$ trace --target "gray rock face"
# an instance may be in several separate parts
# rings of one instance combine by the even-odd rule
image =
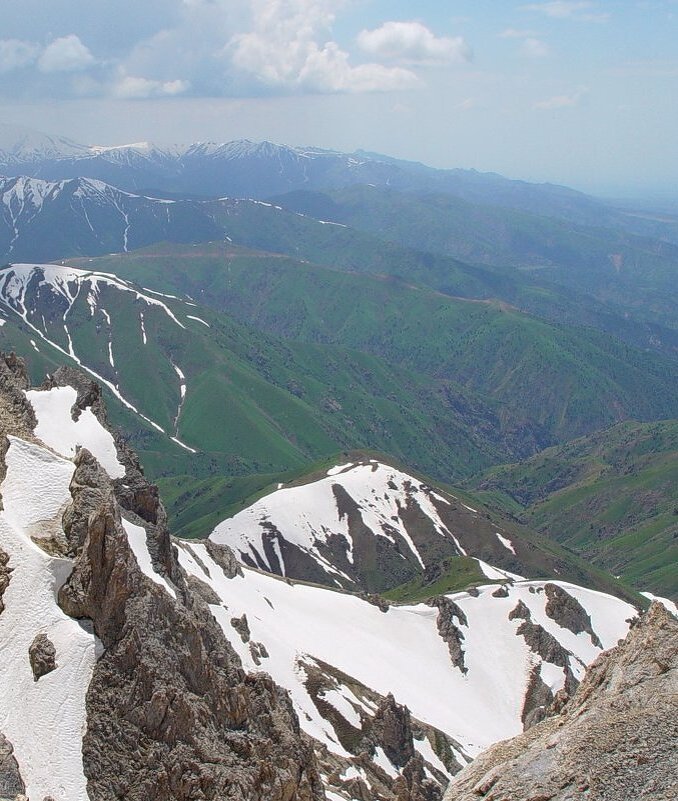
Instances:
[[[54,645],[45,633],[38,633],[30,645],[28,654],[34,678],[36,682],[42,677],[55,670],[57,666],[56,659],[56,650]]]
[[[25,792],[25,786],[21,776],[17,762],[13,755],[13,748],[10,742],[0,732],[0,801],[4,801],[9,798],[12,801]]]
[[[9,566],[9,555],[0,548],[0,615],[4,610],[3,595],[9,584],[12,570]]]
[[[452,781],[444,801],[610,801],[673,801],[678,794],[678,622],[659,603],[654,603],[622,644],[600,656],[590,668],[575,694],[561,710],[516,738],[495,745],[479,757]]]
[[[9,447],[8,434],[31,439],[37,422],[33,408],[26,398],[24,392],[30,385],[24,360],[12,353],[8,354],[0,353],[0,483],[4,480],[6,473],[5,457]],[[0,497],[0,511],[3,507],[1,495]]]
[[[558,585],[547,583],[544,588],[547,599],[545,610],[547,615],[560,625],[576,634],[583,632],[589,633],[593,644],[602,649],[602,644],[598,636],[593,630],[590,617],[579,601]]]
[[[393,695],[389,693],[375,714],[372,725],[372,735],[374,742],[382,747],[391,763],[399,767],[404,767],[415,755],[412,739],[412,730],[409,710],[405,707],[396,703]]]
[[[521,717],[524,729],[527,730],[545,718],[548,710],[554,699],[553,694],[550,689],[541,678],[540,671],[540,666],[535,666],[532,670],[525,695]]]
[[[463,674],[469,671],[465,666],[463,646],[464,634],[454,621],[455,617],[461,625],[468,626],[468,622],[465,614],[457,604],[446,596],[438,596],[427,601],[430,605],[438,608],[437,626],[439,634],[446,643],[453,663]]]
[[[155,559],[176,588],[177,599],[140,571],[128,542],[111,482],[86,450],[79,451],[72,486],[73,504],[65,516],[68,536],[76,555],[73,573],[59,592],[59,603],[70,616],[90,619],[106,651],[97,662],[87,696],[87,730],[83,739],[83,762],[92,801],[187,801],[191,799],[251,799],[255,801],[316,801],[324,796],[311,750],[303,740],[288,696],[265,675],[245,675],[238,658],[199,593],[192,594],[184,580],[163,522],[164,510],[157,509],[156,524],[149,524],[148,551],[156,541]]]

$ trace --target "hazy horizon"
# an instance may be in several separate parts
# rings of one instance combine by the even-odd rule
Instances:
[[[675,49],[678,20],[677,0],[555,0],[535,3],[458,0],[454,3],[363,0],[150,0],[144,3],[72,0],[28,0],[19,7],[4,10],[0,48],[0,113],[5,121],[88,144],[112,145],[147,140],[161,144],[245,138],[349,151],[363,149],[443,168],[471,168],[529,181],[558,183],[602,196],[678,200],[678,60]]]

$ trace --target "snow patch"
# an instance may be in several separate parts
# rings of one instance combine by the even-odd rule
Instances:
[[[89,798],[82,760],[82,735],[87,725],[85,698],[96,659],[97,639],[87,627],[66,616],[55,602],[56,591],[71,571],[71,560],[50,557],[30,540],[35,524],[60,526],[61,512],[70,499],[68,488],[74,465],[38,446],[10,436],[10,446],[6,456],[7,472],[1,488],[5,508],[0,514],[0,544],[10,557],[9,565],[13,570],[4,598],[5,610],[0,616],[0,716],[2,732],[10,741],[30,798],[52,797],[59,801],[85,801]],[[55,645],[57,668],[35,683],[28,657],[29,646],[38,633],[44,633]]]
[[[512,543],[510,539],[502,536],[499,532],[495,532],[497,537],[500,542],[504,547],[515,555],[516,552]]]
[[[167,580],[155,571],[147,545],[146,532],[144,528],[134,524],[123,518],[122,523],[123,527],[126,531],[129,543],[141,571],[149,578],[157,584],[162,587],[174,598],[176,598],[176,593]]]
[[[672,614],[678,618],[678,606],[674,602],[669,599],[659,596],[653,594],[649,592],[641,592],[640,594],[646,598],[652,601],[656,601],[660,603]]]
[[[112,479],[125,476],[125,469],[118,459],[113,436],[101,424],[89,407],[81,412],[77,421],[72,421],[71,410],[77,399],[77,391],[71,386],[53,388],[49,390],[30,390],[26,392],[26,397],[34,408],[38,422],[35,431],[36,436],[62,456],[69,458],[74,458],[78,446],[86,447],[96,458]]]

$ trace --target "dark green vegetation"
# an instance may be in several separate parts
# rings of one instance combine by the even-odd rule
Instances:
[[[678,341],[675,218],[611,207],[561,187],[536,187],[487,175],[432,171],[422,166],[366,157],[358,172],[366,185],[355,186],[334,154],[300,191],[279,197],[279,205],[235,200],[165,204],[101,190],[64,188],[57,204],[31,219],[23,240],[42,257],[100,253],[166,237],[194,245],[152,245],[142,251],[74,262],[80,267],[116,273],[153,289],[195,299],[196,307],[177,299],[164,299],[186,328],[128,294],[106,289],[100,299],[112,322],[90,312],[83,292],[67,315],[73,346],[82,363],[116,386],[129,402],[166,431],[163,435],[108,393],[112,420],[128,433],[150,475],[161,480],[178,533],[203,536],[219,519],[332,453],[353,448],[374,448],[446,483],[463,481],[503,462],[530,461],[506,469],[506,486],[490,476],[483,491],[495,503],[643,589],[675,594],[675,530],[670,449],[662,439],[651,439],[642,460],[630,445],[629,463],[599,455],[624,420],[654,421],[678,417]],[[12,316],[0,330],[0,346],[27,355],[34,379],[68,359],[61,307],[49,302],[30,318],[59,348],[50,346]],[[267,159],[276,157],[286,173],[279,186],[295,186],[301,155],[264,146],[251,149],[253,196],[265,197]],[[597,453],[573,457],[568,442],[581,436]],[[175,365],[186,374],[187,395],[182,403]],[[69,213],[79,224],[77,242],[62,218]],[[229,180],[245,180],[248,172],[234,165]],[[144,312],[148,343],[141,345],[140,312]],[[450,587],[464,571],[451,564]],[[198,452],[191,453],[170,439],[173,435]],[[109,364],[109,340],[116,364]]]
[[[676,308],[678,297],[676,274],[678,246],[667,241],[638,236],[620,228],[601,228],[490,205],[477,205],[449,195],[409,194],[377,187],[355,186],[329,193],[296,192],[275,199],[286,208],[346,225],[416,251],[446,256],[489,268],[484,275],[496,296],[533,313],[562,321],[586,323],[636,342],[650,344],[650,336],[667,338],[674,354],[678,346]],[[426,282],[441,289],[440,278],[431,273]]]
[[[493,469],[474,483],[485,503],[496,504],[518,515],[521,520],[639,588],[678,598],[678,421],[643,424],[628,422],[543,452],[522,463]]]
[[[439,595],[465,590],[470,587],[489,583],[488,579],[483,574],[475,558],[463,557],[448,557],[440,563],[440,573],[434,577],[429,578],[422,574],[411,580],[392,589],[382,592],[383,596],[396,603],[417,603]]]

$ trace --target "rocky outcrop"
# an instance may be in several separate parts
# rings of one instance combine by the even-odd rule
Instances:
[[[9,585],[12,570],[9,566],[9,555],[0,548],[0,614],[4,611],[3,595]]]
[[[37,682],[40,678],[56,669],[57,665],[56,660],[56,650],[54,645],[44,632],[37,634],[29,647],[28,655],[35,682]]]
[[[381,746],[392,764],[398,767],[404,767],[414,755],[414,750],[410,714],[407,707],[397,704],[393,695],[389,693],[378,709],[373,719],[371,732],[374,743]]]
[[[243,643],[247,644],[250,640],[250,631],[246,615],[244,614],[239,618],[231,618],[230,624],[238,633]]]
[[[615,648],[600,655],[590,668],[575,694],[561,710],[520,736],[493,746],[454,779],[444,801],[629,801],[670,801],[678,795],[678,622],[659,603],[654,603],[638,625],[631,629],[624,642]]]
[[[544,585],[544,590],[547,597],[547,602],[545,608],[546,614],[562,627],[570,630],[575,634],[583,632],[588,633],[593,644],[602,649],[602,644],[598,636],[593,630],[590,617],[578,600],[557,584],[548,583]]]
[[[205,543],[208,554],[213,560],[223,571],[227,578],[232,579],[243,574],[242,569],[232,550],[228,547],[214,542],[208,539],[200,542]]]
[[[83,739],[83,762],[92,801],[180,801],[230,798],[257,801],[317,801],[323,794],[311,748],[303,740],[288,695],[263,674],[245,675],[237,656],[199,594],[191,592],[176,561],[160,504],[155,513],[155,523],[147,523],[149,552],[155,543],[155,558],[175,589],[176,597],[140,571],[121,522],[120,509],[112,483],[85,449],[78,452],[72,486],[73,504],[64,517],[69,542],[75,554],[74,571],[59,593],[59,603],[70,616],[90,619],[105,650],[95,667],[87,695],[87,730]],[[133,509],[124,511],[136,524],[143,520]]]
[[[547,712],[554,699],[552,691],[541,678],[541,665],[535,665],[531,671],[521,713],[521,720],[525,731],[535,725],[546,717]]]
[[[342,747],[352,755],[348,758],[332,753],[318,741],[314,741],[316,756],[327,787],[339,797],[364,801],[421,801],[432,799],[439,801],[451,775],[462,769],[454,754],[463,752],[462,746],[443,732],[412,717],[407,707],[397,703],[392,695],[380,695],[354,678],[318,659],[305,658],[298,661],[297,668],[306,674],[306,688],[317,710],[332,729]],[[350,721],[330,700],[334,692],[344,696],[359,718],[359,722],[350,714]],[[440,761],[435,764],[423,761],[419,749],[433,750]],[[445,766],[446,774],[440,770],[440,762]]]
[[[455,602],[446,596],[438,596],[431,599],[427,602],[430,606],[438,607],[439,613],[437,619],[437,626],[440,637],[446,642],[453,664],[463,673],[469,672],[465,665],[462,643],[464,639],[464,634],[454,621],[455,617],[461,625],[468,626],[468,622],[465,614]]]
[[[37,423],[33,408],[26,398],[24,391],[30,384],[24,360],[12,353],[8,354],[0,352],[0,484],[4,481],[6,474],[6,469],[5,457],[9,448],[8,435],[20,436],[26,439],[32,439],[34,429]],[[0,511],[3,507],[2,498],[0,494]]]
[[[10,742],[0,732],[0,801],[13,801],[19,796],[23,795],[25,791],[25,786],[20,773],[19,767],[13,755],[13,748]]]
[[[522,622],[517,630],[517,634],[523,636],[527,644],[533,652],[540,656],[543,660],[564,668],[569,668],[569,652],[548,632],[539,624],[535,624],[530,618]]]

